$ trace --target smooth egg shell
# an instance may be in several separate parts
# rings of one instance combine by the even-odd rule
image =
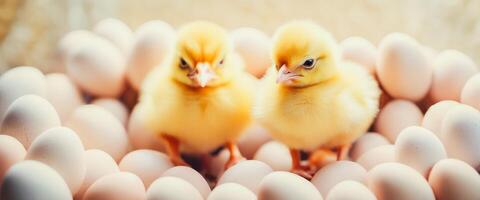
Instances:
[[[378,200],[436,200],[433,192],[428,183],[423,176],[413,169],[403,164],[390,162],[392,163],[385,163],[378,165],[369,171],[367,177],[368,186],[370,189],[376,196]]]
[[[128,136],[131,143],[135,149],[151,149],[159,151],[164,151],[164,147],[163,143],[160,139],[152,129],[148,128],[146,124],[146,115],[144,113],[143,109],[146,109],[141,104],[137,104],[134,108],[130,116],[127,128],[128,128]]]
[[[438,137],[433,133],[427,129],[420,127],[416,126],[412,126],[405,129],[400,133],[395,143],[395,160],[400,163],[402,163],[411,167],[426,177],[428,177],[429,171],[434,164],[438,161],[447,157],[447,155],[442,143]]]
[[[425,97],[430,88],[432,77],[432,67],[418,42],[409,36],[401,33],[391,33],[383,38],[379,45],[377,65],[376,71],[380,82],[383,87],[392,97],[405,99],[413,101],[418,101]]]
[[[127,121],[128,117],[128,111],[126,107],[123,103],[116,99],[108,98],[100,98],[102,99],[97,99],[92,102],[92,104],[97,105],[104,108],[114,115],[121,123],[125,125]]]
[[[291,170],[292,162],[290,154],[288,147],[283,144],[276,141],[270,141],[261,146],[255,154],[254,159],[254,160],[258,160],[263,162],[269,165],[273,170],[278,171],[287,171]]]
[[[480,110],[480,74],[477,74],[469,79],[465,84],[461,94],[461,102],[476,108],[478,110]]]
[[[154,181],[148,189],[147,192],[147,200],[177,200],[203,200],[203,198],[199,191],[192,185],[186,181],[180,178],[168,176],[166,177],[161,177]]]
[[[75,132],[68,128],[62,127],[55,127],[57,128],[52,128],[39,135],[33,142],[28,151],[25,159],[30,160],[34,160],[42,162],[48,165],[57,171],[63,178],[69,187],[72,194],[75,194],[80,188],[85,176],[86,168],[84,149],[80,139]]]
[[[7,170],[14,164],[18,162],[23,160],[26,154],[26,151],[23,145],[14,138],[10,136],[6,135],[0,135],[0,186],[3,179],[3,177]]]
[[[121,171],[127,171],[135,174],[141,178],[145,186],[147,187],[155,180],[159,177],[168,169],[174,166],[171,162],[168,156],[158,151],[150,150],[142,149],[144,150],[136,150],[131,152],[124,156],[122,160],[118,163]]]
[[[56,110],[62,122],[67,121],[73,111],[79,106],[84,104],[84,102],[80,91],[70,78],[64,74],[60,73],[54,73],[50,74],[47,74],[45,78],[47,85],[47,94],[46,98],[53,106]]]
[[[270,174],[264,177],[260,184],[258,194],[258,200],[287,200],[308,199],[323,200],[322,196],[315,186],[304,178],[292,173],[283,171],[277,171]]]
[[[224,172],[222,176],[218,179],[217,185],[228,183],[236,183],[241,185],[249,189],[255,193],[258,191],[258,185],[266,175],[270,174],[274,170],[269,166],[261,161],[253,160],[245,160],[247,161],[242,161],[231,167]]]
[[[104,176],[93,183],[87,190],[84,195],[83,200],[103,200],[107,199],[124,200],[128,200],[139,199],[137,200],[145,199],[146,195],[145,187],[142,182],[138,177],[131,173],[125,172],[119,172]]]
[[[423,127],[428,129],[438,136],[440,137],[441,132],[441,128],[445,115],[449,110],[459,104],[457,103],[459,102],[449,100],[445,100],[434,104],[434,105],[430,106],[426,112],[422,122]]]
[[[210,187],[207,181],[202,176],[200,173],[190,167],[182,166],[177,166],[169,169],[165,171],[162,175],[164,177],[168,176],[180,178],[188,182],[194,186],[202,195],[205,199],[208,197],[211,191]]]
[[[349,200],[347,199],[356,200],[377,200],[377,199],[373,193],[363,184],[356,181],[348,180],[346,180],[339,183],[332,187],[326,198],[326,200]]]
[[[233,183],[224,183],[226,184],[219,185],[215,187],[215,188],[206,199],[207,200],[257,200],[257,199],[254,193],[250,190],[243,186],[239,184]]]
[[[371,149],[379,146],[384,145],[390,144],[388,140],[384,137],[381,135],[377,133],[368,133],[363,135],[354,142],[350,151],[350,156],[352,160],[356,160],[364,153]]]
[[[382,145],[371,149],[360,156],[356,161],[366,169],[369,170],[379,164],[389,162],[394,162],[395,160],[395,149],[394,145]]]
[[[261,77],[272,64],[271,62],[270,55],[271,42],[269,37],[264,33],[254,28],[240,28],[235,30],[230,33],[231,40],[233,41],[234,46],[234,50],[242,57],[244,61],[246,66],[246,70],[253,75],[257,77]]]
[[[366,183],[365,177],[366,178],[367,171],[360,165],[354,162],[348,161],[338,161],[329,164],[320,169],[313,177],[311,181],[324,197],[327,197],[332,187],[341,182],[347,180],[352,180],[357,181],[361,183]]]
[[[131,29],[124,23],[120,20],[112,18],[108,18],[100,21],[93,27],[93,32],[102,37],[108,40],[118,47],[123,54],[127,55],[132,43],[133,38],[133,34]]]
[[[120,160],[127,151],[129,145],[126,130],[118,119],[109,112],[103,108],[95,105],[84,105],[77,108],[72,114],[70,118],[65,125],[75,131],[81,137],[85,149],[99,149],[109,153],[116,161]]]
[[[393,100],[386,105],[379,113],[374,126],[376,131],[382,134],[391,142],[394,143],[400,131],[407,127],[421,124],[423,117],[421,110],[413,103],[409,101],[403,100]]]
[[[364,38],[355,36],[351,37],[345,39],[340,43],[342,55],[342,59],[354,62],[364,67],[370,74],[374,74],[376,66],[377,52],[376,47],[370,42]]]
[[[271,137],[269,133],[265,128],[258,124],[253,124],[253,125],[246,129],[241,135],[237,142],[238,146],[239,149],[243,156],[247,158],[248,159],[252,159],[259,148],[264,144],[271,140]]]
[[[36,161],[22,161],[12,166],[5,175],[3,183],[0,189],[0,199],[5,200],[30,200],[34,199],[51,200],[72,200],[72,195],[67,185],[56,171],[43,163]]]
[[[60,119],[54,108],[47,100],[35,95],[25,95],[15,100],[10,106],[4,116],[4,118],[1,124],[0,133],[13,136],[27,148],[28,148],[33,140],[44,131],[51,128],[60,126]]]

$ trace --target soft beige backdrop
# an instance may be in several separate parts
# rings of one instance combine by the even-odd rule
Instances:
[[[9,67],[20,65],[30,65],[37,66],[46,72],[61,70],[55,67],[54,54],[55,45],[60,36],[72,29],[89,28],[98,20],[108,17],[120,18],[134,29],[147,20],[156,19],[161,19],[177,27],[186,22],[198,19],[204,19],[216,22],[230,29],[245,26],[255,27],[271,34],[277,26],[290,19],[301,18],[313,19],[327,28],[340,40],[353,35],[364,36],[376,44],[385,34],[395,31],[405,32],[414,36],[421,42],[438,50],[453,48],[463,51],[480,63],[480,0],[340,0],[334,1],[320,0],[231,0],[71,0],[0,0],[0,72]]]

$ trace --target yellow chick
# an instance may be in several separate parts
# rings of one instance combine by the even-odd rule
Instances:
[[[168,61],[151,72],[142,86],[140,102],[146,116],[146,125],[162,138],[166,145],[166,149],[173,163],[177,165],[187,165],[181,157],[181,152],[197,154],[205,154],[225,144],[230,152],[230,158],[225,167],[230,166],[243,158],[235,144],[236,139],[251,122],[252,118],[254,78],[244,72],[242,63],[233,52],[225,30],[216,24],[204,21],[197,21],[185,25],[179,31],[175,50]]]
[[[323,151],[333,149],[339,149],[337,159],[344,159],[352,142],[367,131],[378,111],[378,107],[380,91],[376,82],[363,68],[352,63],[348,63],[340,60],[336,42],[331,35],[315,23],[308,21],[294,21],[284,25],[277,30],[273,38],[272,57],[274,65],[268,72],[262,81],[262,88],[259,94],[255,114],[258,119],[265,127],[271,131],[272,137],[287,145],[290,149],[292,160],[292,171],[306,177],[310,176],[305,167],[300,165],[299,150],[316,151]],[[328,154],[318,154],[326,156]]]

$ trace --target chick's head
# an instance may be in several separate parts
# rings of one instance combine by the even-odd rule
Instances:
[[[193,87],[212,87],[226,83],[231,79],[233,71],[228,68],[231,68],[231,46],[228,39],[226,31],[223,28],[216,24],[204,21],[197,21],[185,25],[179,30],[176,48],[176,52],[173,63],[173,73],[176,80],[186,85]]]
[[[337,64],[339,57],[336,43],[333,37],[320,26],[310,21],[292,21],[280,27],[276,32],[273,39],[272,54],[273,62],[277,70],[277,83],[287,86],[296,87],[302,87],[311,85],[325,81],[335,76],[337,69]]]

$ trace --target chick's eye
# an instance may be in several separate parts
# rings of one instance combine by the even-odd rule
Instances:
[[[180,58],[180,63],[179,67],[182,69],[186,69],[189,68],[188,63],[182,58]]]
[[[224,61],[224,59],[223,59],[219,61],[219,65],[223,65]]]
[[[314,66],[314,60],[312,59],[307,59],[306,62],[305,60],[303,64],[302,64],[304,68],[308,69],[312,69]]]

